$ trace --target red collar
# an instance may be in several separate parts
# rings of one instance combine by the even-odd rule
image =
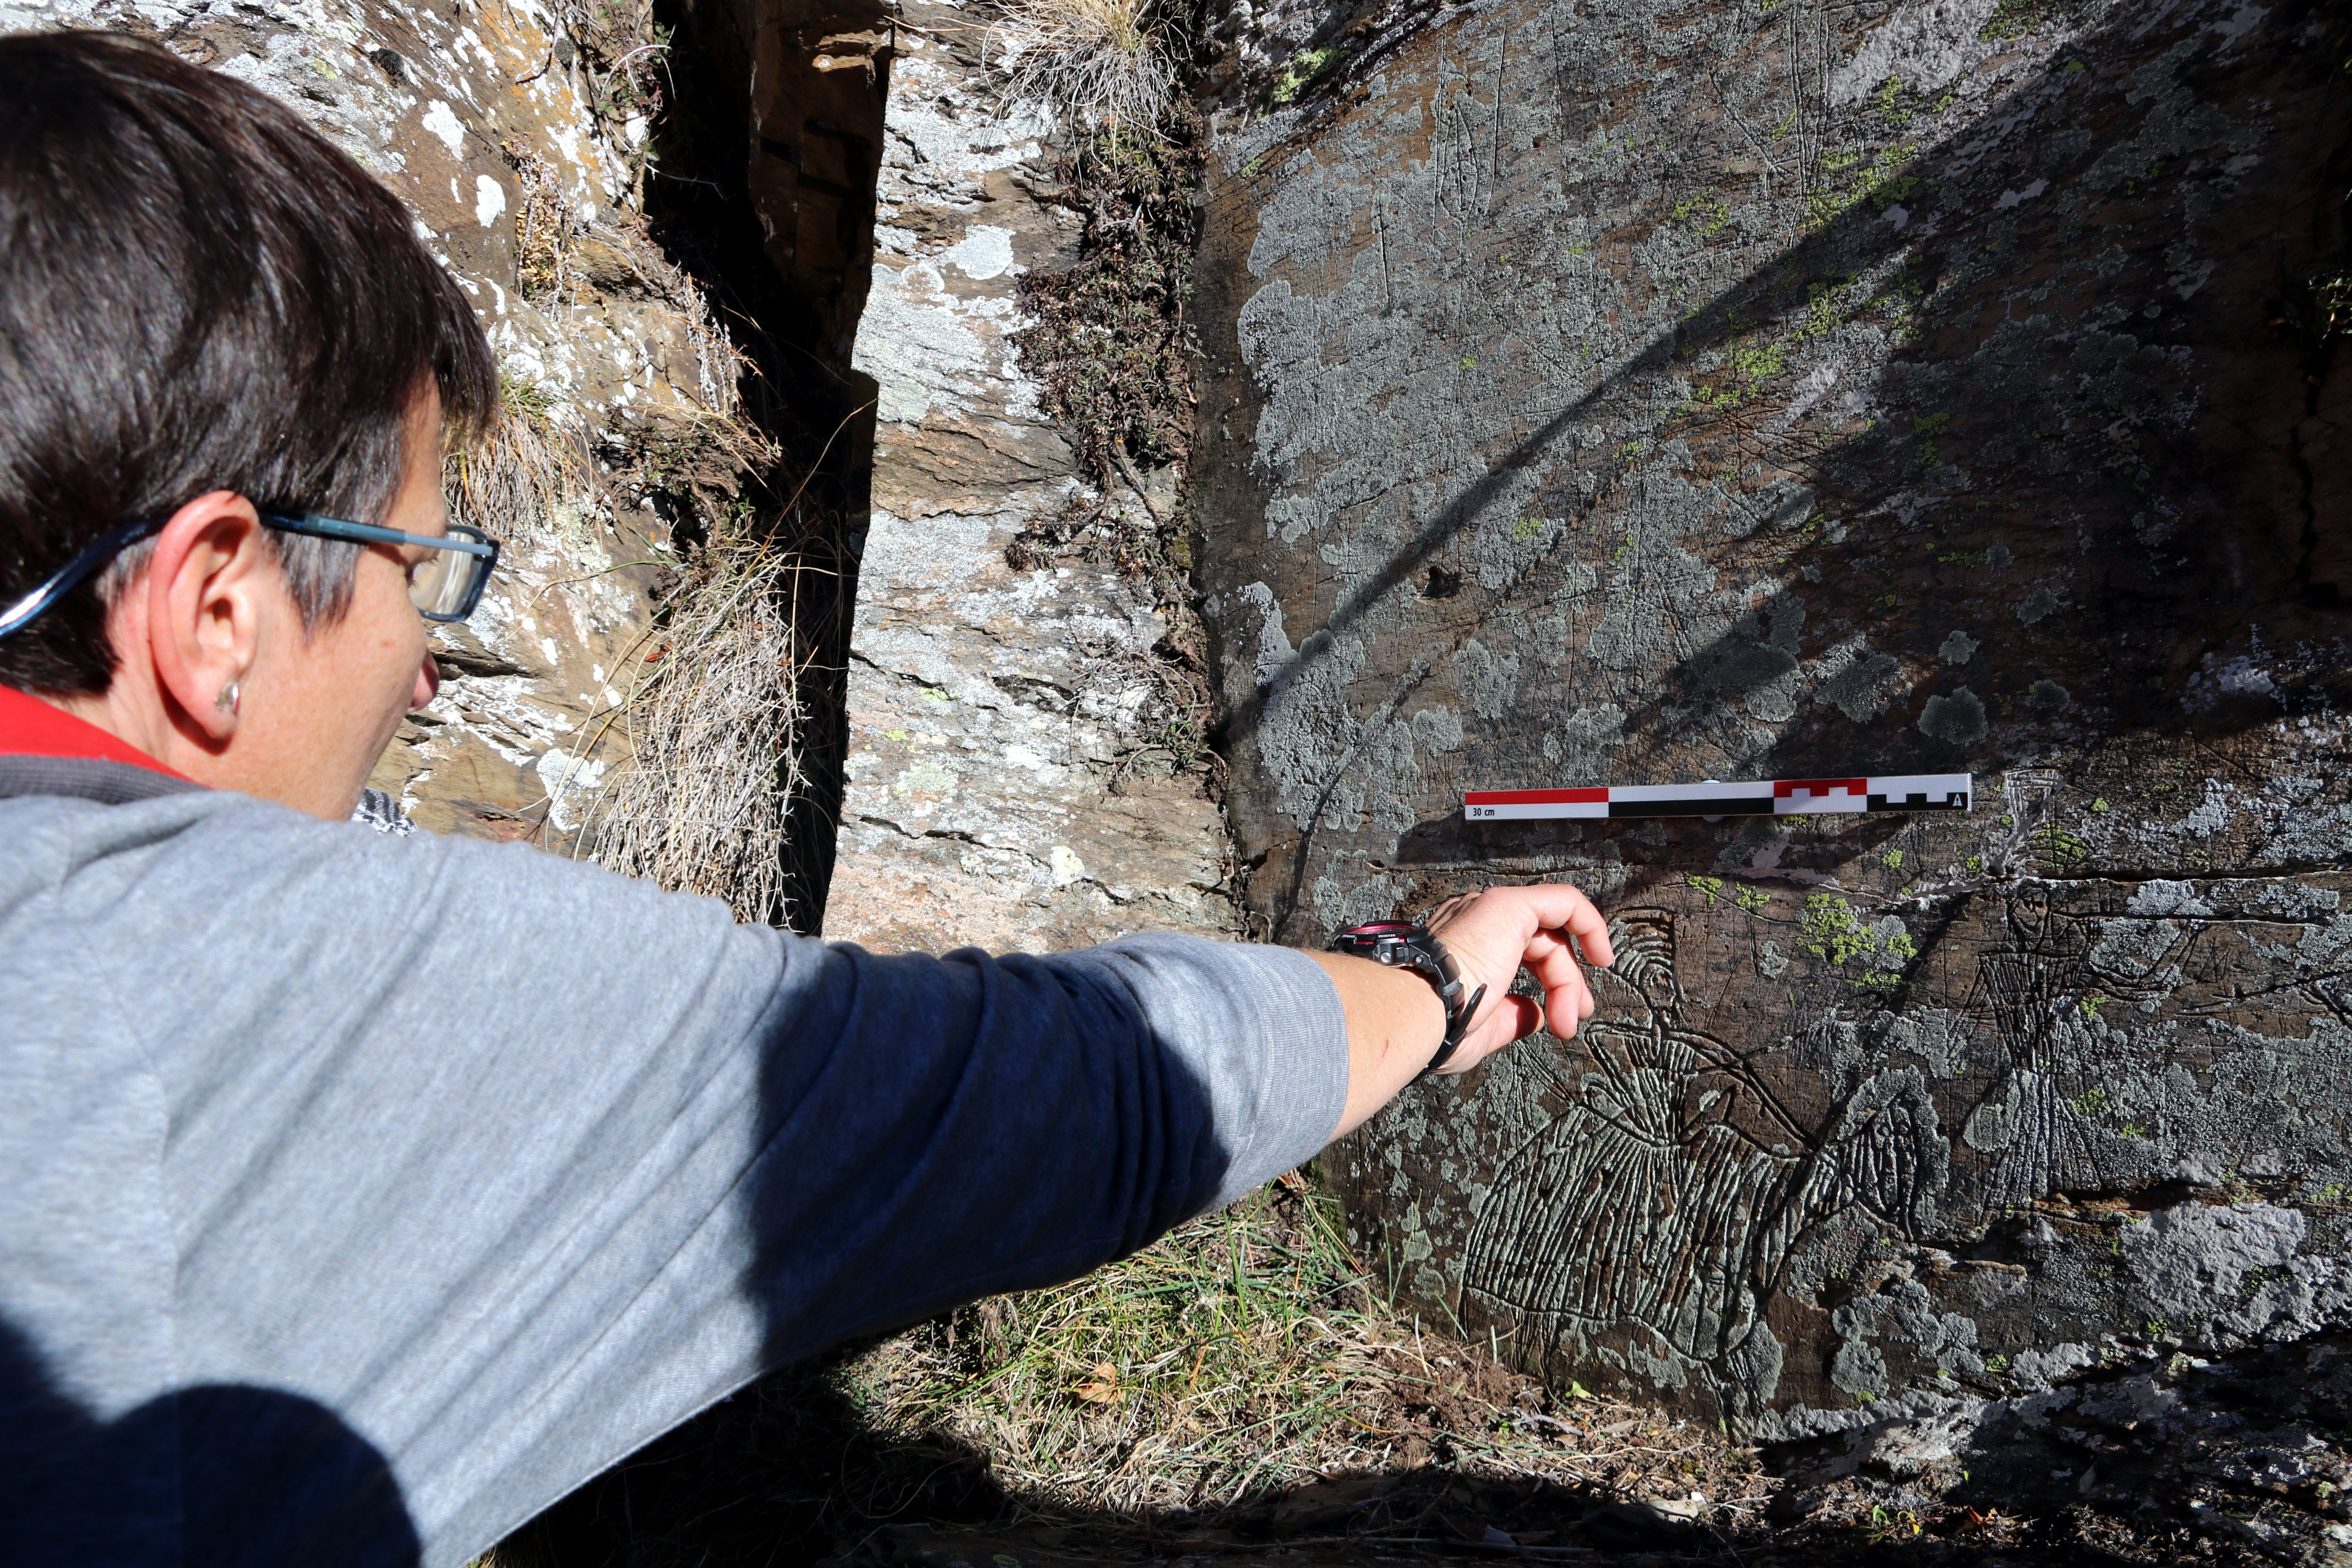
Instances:
[[[5,686],[0,686],[0,753],[103,761],[137,766],[177,779],[185,777],[152,757],[100,729],[40,700]]]

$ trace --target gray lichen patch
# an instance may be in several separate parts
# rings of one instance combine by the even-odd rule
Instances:
[[[1917,723],[1921,733],[1952,747],[1966,747],[1982,740],[1990,730],[1983,701],[1967,686],[1960,686],[1949,692],[1930,697],[1923,708]]]

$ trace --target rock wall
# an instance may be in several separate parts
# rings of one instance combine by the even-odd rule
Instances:
[[[0,31],[99,26],[143,36],[276,95],[388,184],[415,210],[420,232],[474,300],[499,357],[510,418],[497,447],[450,475],[453,495],[509,547],[476,617],[436,636],[446,680],[437,701],[404,723],[373,779],[432,831],[532,839],[567,852],[609,773],[630,761],[614,710],[675,550],[654,504],[664,484],[644,463],[649,447],[733,413],[736,364],[693,286],[646,239],[640,213],[646,119],[558,12],[525,0],[329,0],[286,5],[8,1],[0,5]],[[608,43],[614,10],[590,34]]]
[[[1004,103],[1001,79],[982,65],[987,18],[972,9],[913,2],[898,11],[888,81],[870,289],[856,332],[853,366],[876,386],[872,510],[860,562],[849,667],[847,781],[825,934],[890,949],[1055,950],[1149,928],[1222,933],[1233,925],[1223,822],[1199,767],[1171,770],[1151,752],[1156,649],[1171,630],[1148,583],[1078,557],[1013,567],[1006,549],[1083,488],[1066,446],[1039,405],[1040,390],[1012,338],[1025,323],[1017,280],[1070,265],[1080,228],[1052,155],[1056,123],[1042,107]]]
[[[1229,802],[1254,914],[1293,941],[1499,879],[1571,879],[1611,910],[1622,955],[1578,1039],[1540,1038],[1471,1076],[1423,1085],[1328,1159],[1361,1239],[1419,1300],[1548,1373],[1780,1436],[1857,1426],[1905,1401],[2011,1397],[2114,1359],[2135,1340],[2211,1350],[2308,1334],[2351,1310],[2347,878],[2344,409],[2352,377],[2336,346],[2352,120],[2333,21],[2311,5],[2094,0],[1552,0],[1231,16],[1198,314],[1208,365],[1193,486],[1235,778]],[[1463,789],[1962,770],[1979,774],[1973,816],[1467,825]]]

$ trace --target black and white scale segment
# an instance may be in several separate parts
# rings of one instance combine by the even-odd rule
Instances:
[[[1774,780],[1740,783],[1706,782],[1671,784],[1467,792],[1465,798],[1465,817],[1474,821],[1813,814],[1912,811],[1969,811],[1972,805],[1973,774],[1945,774]]]

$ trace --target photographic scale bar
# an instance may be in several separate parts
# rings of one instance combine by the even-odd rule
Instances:
[[[1777,780],[1755,782],[1467,792],[1465,796],[1465,817],[1474,821],[1708,816],[1916,811],[1969,811],[1972,805],[1973,774],[1946,774]]]

